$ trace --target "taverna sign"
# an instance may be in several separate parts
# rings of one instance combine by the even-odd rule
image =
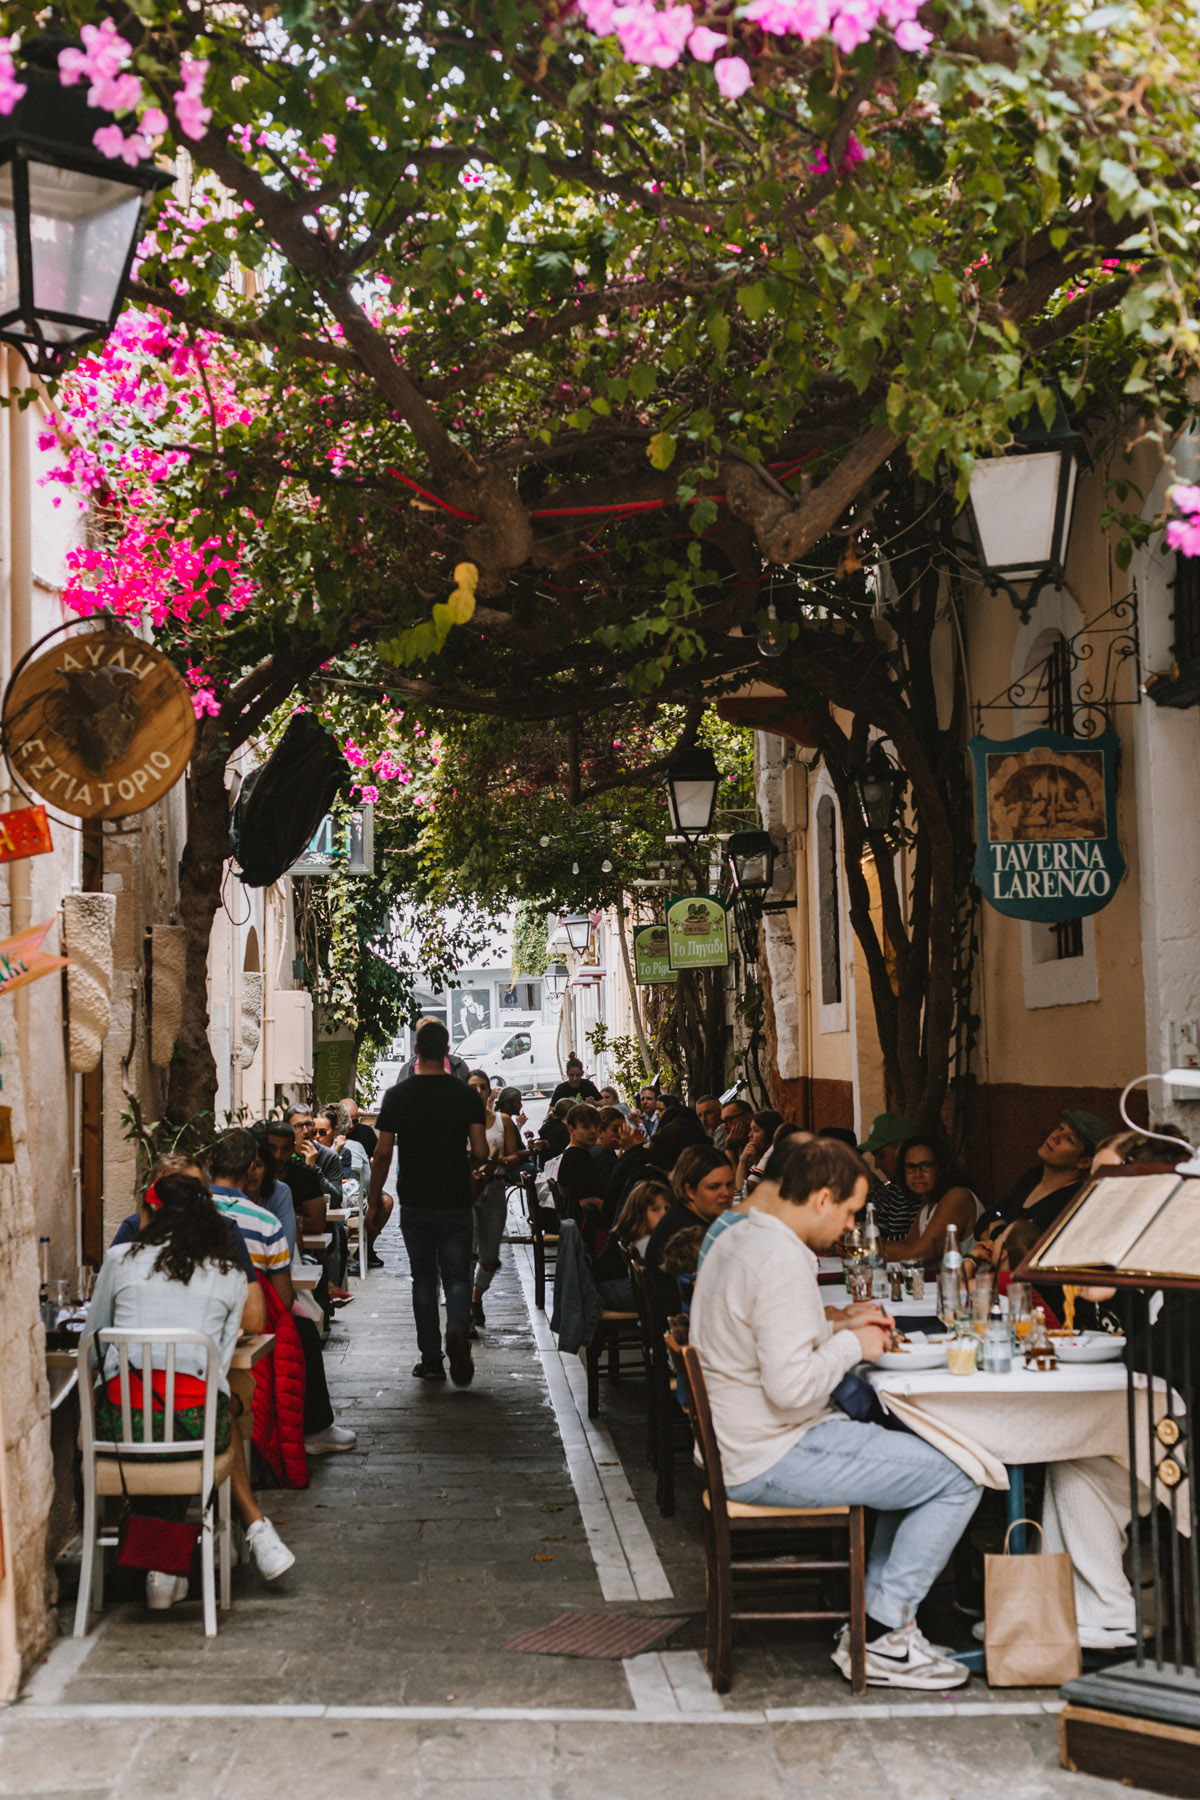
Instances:
[[[985,900],[1006,915],[1047,923],[1078,917],[1101,910],[1112,898],[1126,868],[1116,837],[1116,733],[1108,732],[1091,739],[1076,739],[1051,730],[1037,730],[1009,740],[972,739],[968,747],[974,764],[977,850],[973,871]]]

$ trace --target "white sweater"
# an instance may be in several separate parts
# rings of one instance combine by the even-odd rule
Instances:
[[[859,1340],[852,1331],[835,1332],[824,1316],[815,1256],[784,1222],[761,1211],[749,1211],[745,1223],[722,1234],[713,1245],[698,1276],[690,1317],[690,1340],[700,1354],[727,1485],[737,1485],[765,1473],[816,1424],[841,1414],[828,1403],[833,1389],[861,1358]]]

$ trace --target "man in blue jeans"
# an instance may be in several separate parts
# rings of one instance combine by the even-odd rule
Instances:
[[[863,1503],[879,1512],[867,1570],[867,1680],[870,1685],[941,1690],[967,1681],[968,1670],[932,1649],[916,1624],[916,1610],[948,1560],[979,1503],[980,1489],[949,1459],[917,1436],[852,1419],[833,1402],[834,1391],[859,1361],[875,1361],[889,1342],[889,1323],[876,1307],[853,1308],[833,1321],[826,1317],[817,1278],[818,1252],[831,1250],[865,1201],[869,1172],[855,1152],[837,1141],[818,1139],[788,1148],[775,1176],[756,1187],[745,1221],[715,1240],[697,1277],[689,1336],[700,1354],[730,1499],[751,1504],[814,1507]],[[850,1677],[849,1627],[842,1631],[832,1660]]]
[[[487,1161],[484,1105],[478,1093],[447,1072],[448,1033],[441,1021],[426,1019],[417,1027],[415,1073],[386,1091],[378,1118],[378,1144],[372,1162],[368,1230],[373,1237],[382,1222],[383,1187],[395,1148],[400,1221],[412,1275],[414,1312],[420,1357],[412,1372],[418,1379],[444,1381],[438,1297],[439,1276],[445,1293],[447,1321],[445,1344],[452,1379],[458,1387],[470,1384],[474,1372],[469,1340],[471,1290],[472,1212],[470,1166]]]

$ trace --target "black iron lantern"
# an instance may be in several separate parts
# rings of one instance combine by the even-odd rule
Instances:
[[[569,977],[567,966],[564,961],[556,961],[548,965],[545,971],[545,978],[552,998],[556,999],[560,998],[566,988]]]
[[[591,919],[588,914],[568,916],[563,922],[570,947],[572,951],[583,954],[587,951],[591,934]]]
[[[679,754],[663,778],[673,832],[692,843],[708,835],[711,830],[720,780],[720,773],[711,749],[694,745]]]
[[[971,473],[967,511],[979,561],[990,588],[1003,590],[1026,621],[1043,585],[1062,582],[1079,470],[1088,463],[1085,439],[1072,428],[1060,399],[1051,425],[1046,427],[1036,409],[1023,429],[1016,432],[1014,446],[1003,456],[977,459]],[[1017,593],[1015,584],[1031,584],[1023,597]]]
[[[879,746],[873,746],[865,769],[857,783],[862,812],[869,830],[881,833],[888,832],[894,821],[899,779],[899,771]]]
[[[762,830],[745,830],[731,834],[725,846],[734,889],[739,894],[765,894],[771,887],[774,877],[775,847],[769,834]]]
[[[130,271],[153,191],[171,183],[172,175],[146,160],[132,165],[103,156],[92,143],[95,131],[115,124],[111,114],[87,105],[87,83],[65,88],[58,79],[57,60],[68,39],[46,35],[28,46],[19,74],[27,90],[10,115],[0,118],[0,339],[17,348],[33,372],[50,378],[60,374],[79,345],[110,333],[122,305]]]

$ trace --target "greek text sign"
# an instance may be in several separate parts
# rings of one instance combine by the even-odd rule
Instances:
[[[678,978],[669,961],[667,927],[663,924],[651,924],[637,928],[633,934],[635,981],[639,985],[673,984]]]
[[[724,904],[720,897],[688,895],[669,901],[665,914],[667,932],[669,965],[674,970],[726,967],[729,961],[727,918]]]
[[[183,774],[193,747],[197,723],[186,683],[159,650],[125,630],[86,628],[54,644],[19,668],[4,699],[3,724],[6,757],[20,784],[64,812],[82,818],[119,818],[144,810],[165,794]]]
[[[1116,734],[1109,731],[1093,739],[1076,739],[1048,729],[1031,732],[1007,741],[975,737],[969,744],[975,775],[977,850],[974,871],[983,896],[997,910],[1011,916],[1049,923],[1099,911],[1111,901],[1126,868],[1116,837]]]

